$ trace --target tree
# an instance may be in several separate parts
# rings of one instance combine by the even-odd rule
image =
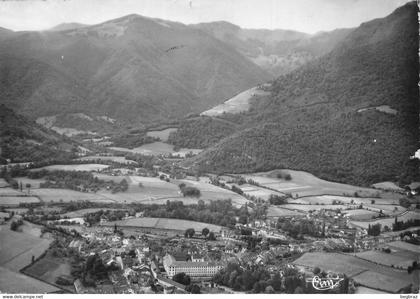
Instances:
[[[194,236],[195,232],[196,231],[192,228],[188,228],[185,232],[184,236],[190,238],[192,238]]]
[[[202,232],[202,236],[203,234],[205,238],[209,233],[209,229],[207,228],[203,228]]]
[[[210,232],[208,237],[208,241],[209,240],[213,241],[216,240],[216,238],[214,232]]]
[[[201,292],[201,288],[196,284],[192,284],[188,285],[185,289],[187,291],[193,294],[200,294]]]
[[[185,285],[189,285],[191,281],[190,276],[183,272],[182,272],[174,275],[172,279],[173,280],[177,282]]]

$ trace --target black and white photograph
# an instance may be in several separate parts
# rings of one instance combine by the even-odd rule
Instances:
[[[122,295],[169,296],[176,294],[232,297],[282,295],[308,294],[329,298],[345,294],[365,298],[394,294],[394,298],[418,299],[420,280],[420,190],[419,1],[400,0],[2,0],[0,10],[0,299],[48,299],[84,294],[91,298],[117,298]]]

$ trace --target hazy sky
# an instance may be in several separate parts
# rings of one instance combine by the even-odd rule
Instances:
[[[19,1],[0,1],[0,27],[16,30],[41,30],[50,28],[60,23],[69,22],[75,22],[87,24],[96,24],[107,20],[134,13],[147,16],[182,22],[187,24],[223,20],[233,23],[245,28],[291,29],[311,33],[346,27],[354,27],[363,22],[376,18],[386,16],[399,6],[403,5],[408,0],[265,0],[44,0],[21,0]]]

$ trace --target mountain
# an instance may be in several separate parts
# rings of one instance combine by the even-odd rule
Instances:
[[[178,118],[192,112],[199,112],[218,104],[237,93],[271,78],[268,74],[228,45],[202,31],[179,23],[143,17],[136,15],[130,15],[100,24],[61,31],[15,32],[6,38],[0,45],[0,100],[11,108],[32,118],[68,113],[84,113],[90,116],[105,116],[131,124],[136,123],[140,124]]]
[[[363,185],[381,181],[400,179],[412,163],[409,159],[419,147],[419,93],[417,84],[419,67],[418,49],[419,41],[417,6],[414,1],[399,8],[387,17],[366,22],[352,32],[329,53],[274,81],[271,88],[272,95],[252,103],[250,110],[240,115],[231,115],[232,120],[239,119],[239,128],[191,161],[205,171],[228,172],[247,172],[268,170],[278,168],[288,168],[308,171],[318,176],[331,180]]]
[[[84,27],[88,26],[87,25],[78,23],[62,23],[60,24],[55,26],[48,30],[53,31],[63,31],[76,29]]]
[[[202,23],[190,26],[198,28],[210,34],[216,38],[228,44],[265,70],[276,76],[284,75],[313,60],[329,52],[354,29],[339,29],[329,32],[322,32],[312,35],[300,32],[289,30],[244,29],[227,22],[222,21],[220,22]]]
[[[17,114],[12,110],[3,105],[0,105],[0,139],[1,143],[0,152],[0,164],[4,164],[8,158],[12,162],[43,162],[49,160],[62,160],[72,158],[77,150],[77,144],[68,139],[57,134],[41,126],[21,115]]]

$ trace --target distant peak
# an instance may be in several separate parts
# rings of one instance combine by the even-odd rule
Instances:
[[[79,23],[74,23],[74,22],[72,23],[62,23],[51,28],[49,31],[62,31],[76,29],[81,28],[87,26],[87,25]]]

